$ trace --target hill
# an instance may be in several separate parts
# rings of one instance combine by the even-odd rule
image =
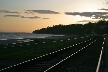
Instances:
[[[99,21],[94,23],[90,22],[86,24],[82,25],[84,24],[74,24],[66,25],[58,24],[60,25],[55,25],[51,27],[48,26],[47,28],[43,28],[38,30],[33,31],[33,33],[40,34],[107,34],[108,32],[108,19],[107,21],[105,20],[99,20]]]

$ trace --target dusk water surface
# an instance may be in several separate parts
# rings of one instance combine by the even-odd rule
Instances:
[[[10,32],[12,33],[6,32],[0,32],[0,40],[15,39],[19,39],[28,38],[42,38],[54,36],[62,36],[64,35],[59,35],[47,34],[39,34],[27,33],[14,33]]]

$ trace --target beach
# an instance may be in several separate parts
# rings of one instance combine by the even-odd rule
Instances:
[[[70,36],[66,35],[68,36],[53,36],[42,38],[30,38],[16,39],[9,39],[5,40],[4,38],[4,40],[0,40],[0,45],[1,49],[4,49],[2,50],[6,49],[6,54],[9,52],[7,50],[10,48],[15,49],[11,46],[14,45],[12,46],[17,46],[17,44],[19,49],[18,50],[20,49],[21,50],[22,50],[22,46],[21,49],[19,48],[21,44],[22,45],[25,45],[26,43],[26,45],[30,43],[32,44],[33,43],[38,42],[36,41],[42,42],[51,41],[49,40],[53,41],[57,40],[66,39],[70,37],[73,38],[71,37],[76,37],[74,36]],[[0,60],[0,65],[1,63],[0,68],[0,69],[3,68],[16,64],[27,60],[32,58],[33,57],[29,58],[15,59],[14,58],[7,60],[8,59],[4,59]],[[16,44],[16,45],[13,44],[17,43]],[[33,42],[32,43],[32,41],[33,41]],[[9,48],[8,49],[8,47],[9,47]],[[17,48],[16,47],[16,49],[17,49]],[[4,54],[4,53],[3,52],[3,54]],[[14,57],[14,56],[13,55],[13,57]]]
[[[55,36],[54,38],[54,36],[52,37],[40,38],[30,38],[18,39],[12,39],[4,40],[0,40],[0,45],[5,44],[3,45],[8,44],[16,43],[25,42],[23,41],[27,42],[28,40],[28,42],[34,40],[39,39],[37,40],[41,40],[45,39],[43,40],[47,39],[45,40],[50,39],[59,39],[64,37],[59,37]]]
[[[47,34],[40,34],[26,33],[0,33],[0,45],[2,44],[6,44],[17,43],[22,42],[26,41],[24,42],[28,41],[29,42],[31,40],[42,39],[40,40],[45,39],[56,39],[65,37],[67,37],[63,35],[59,35]]]

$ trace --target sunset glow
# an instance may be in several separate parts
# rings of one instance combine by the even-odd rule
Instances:
[[[106,19],[108,19],[108,13],[101,14],[103,13],[101,12],[108,12],[107,7],[107,1],[105,0],[93,0],[95,1],[87,0],[74,0],[76,1],[70,0],[38,0],[16,0],[18,1],[12,0],[7,1],[5,0],[0,0],[0,31],[4,31],[19,32],[31,32],[37,29],[45,28],[49,26],[57,25],[62,24],[66,25],[70,24],[81,23],[86,23],[86,22],[99,20],[99,16],[104,17]],[[94,18],[93,20],[93,14],[96,14]],[[97,11],[98,13],[98,14],[96,13]],[[95,13],[92,13],[93,12]]]

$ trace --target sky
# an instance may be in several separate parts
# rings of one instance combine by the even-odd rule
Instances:
[[[31,32],[38,29],[45,28],[49,26],[57,25],[61,24],[65,25],[72,24],[84,24],[88,22],[95,22],[101,19],[108,19],[108,0],[0,0],[0,31],[7,32]]]

